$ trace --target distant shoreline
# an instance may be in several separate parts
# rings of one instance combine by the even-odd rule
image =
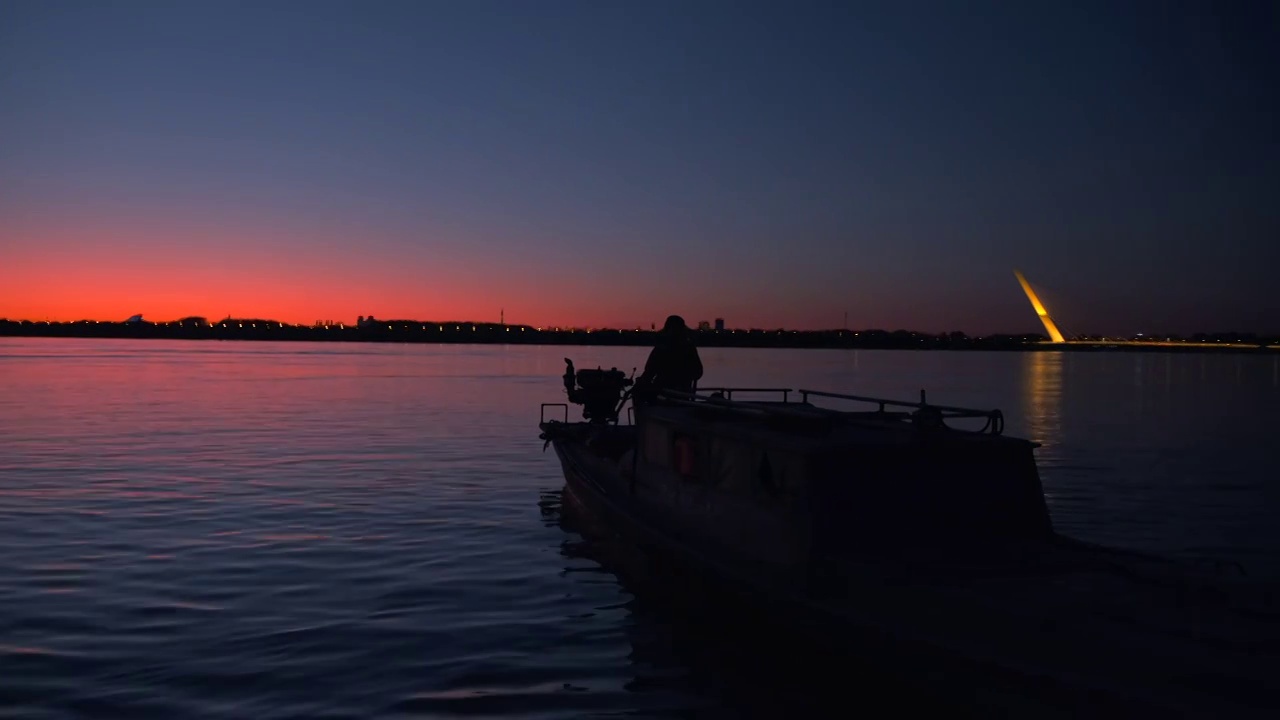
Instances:
[[[0,321],[0,337],[59,337],[113,339],[166,339],[244,341],[286,341],[380,343],[611,346],[651,347],[657,333],[643,330],[584,330],[540,329],[527,326],[472,323],[431,323],[393,321],[357,327],[345,325],[298,326],[258,320],[213,322],[136,323]],[[899,331],[694,330],[695,344],[704,348],[725,347],[796,349],[964,350],[994,351],[1259,353],[1280,355],[1280,339],[1249,339],[1243,342],[1237,337],[1196,342],[1088,341],[1054,344],[1039,336],[998,335],[972,338],[958,333],[936,335]]]

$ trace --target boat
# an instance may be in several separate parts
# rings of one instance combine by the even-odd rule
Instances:
[[[687,577],[713,579],[729,596],[803,632],[860,643],[877,638],[881,650],[932,662],[957,676],[999,679],[1095,714],[1103,707],[1122,712],[1158,712],[1167,717],[1275,716],[1276,667],[1280,667],[1280,616],[1275,588],[1224,569],[1092,544],[1060,534],[1053,526],[1035,458],[1036,443],[1005,435],[1002,412],[930,404],[924,391],[916,402],[806,389],[731,387],[637,393],[633,380],[615,368],[576,369],[568,358],[563,380],[568,402],[542,403],[539,427],[545,448],[554,447],[569,491],[625,538],[685,569]],[[582,405],[582,420],[569,419],[570,405]]]

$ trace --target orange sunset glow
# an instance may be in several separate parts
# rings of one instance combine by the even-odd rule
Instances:
[[[351,230],[267,219],[232,227],[208,226],[164,213],[138,220],[101,215],[75,219],[28,216],[0,231],[5,250],[0,318],[58,321],[87,320],[118,321],[141,312],[148,321],[163,322],[190,316],[264,318],[297,325],[318,321],[353,322],[360,314],[392,319],[497,321],[504,311],[506,322],[563,327],[647,327],[676,310],[696,319],[730,316],[741,325],[822,329],[840,324],[835,310],[816,316],[807,309],[820,300],[816,287],[784,297],[760,274],[727,275],[708,272],[699,265],[664,267],[664,255],[640,248],[633,254],[602,255],[591,265],[571,257],[567,263],[532,243],[513,243],[494,254],[490,241],[450,238],[402,245],[386,235],[364,234],[360,244],[345,240]]]

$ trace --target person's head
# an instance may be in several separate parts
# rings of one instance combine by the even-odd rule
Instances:
[[[684,336],[689,329],[680,315],[670,315],[666,320],[662,332],[663,335],[671,337],[679,337]]]

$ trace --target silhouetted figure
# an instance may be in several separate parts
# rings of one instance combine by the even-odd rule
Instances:
[[[689,330],[682,317],[671,314],[667,319],[649,356],[643,374],[636,380],[636,395],[651,397],[659,390],[671,390],[692,393],[703,372],[703,366]]]

